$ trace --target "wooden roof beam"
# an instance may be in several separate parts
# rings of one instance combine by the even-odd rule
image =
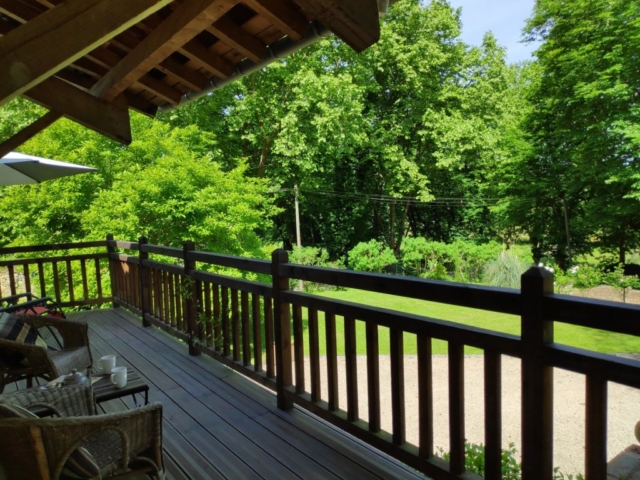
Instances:
[[[45,129],[64,115],[58,112],[50,111],[31,124],[21,130],[11,137],[0,144],[0,158],[15,150],[20,146]]]
[[[189,42],[177,50],[181,53],[191,59],[197,64],[221,78],[228,78],[234,71],[234,65],[222,57],[210,51],[203,45],[195,39],[194,39]]]
[[[207,30],[223,42],[236,50],[246,57],[257,63],[263,58],[267,50],[266,46],[261,42],[246,32],[239,26],[232,21],[228,16],[224,16],[210,27]]]
[[[105,76],[94,86],[91,93],[100,98],[113,99],[177,49],[186,43],[228,11],[238,1],[234,0],[187,0],[176,9],[160,26],[155,29],[145,38]]]
[[[51,77],[23,94],[28,99],[52,111],[64,114],[64,116],[86,127],[126,145],[132,143],[129,114],[125,99],[118,99],[118,106],[103,100],[98,99],[61,79]]]
[[[304,35],[309,23],[305,17],[299,12],[294,9],[288,2],[281,0],[243,0],[243,3],[260,15],[266,18],[278,28],[282,32],[293,40],[298,42]]]
[[[111,38],[152,13],[169,4],[172,0],[66,0],[66,1],[0,38],[0,106],[25,92]]]
[[[355,50],[360,52],[377,42],[380,37],[380,29],[378,5],[378,0],[295,0],[297,4],[323,23],[334,33]]]

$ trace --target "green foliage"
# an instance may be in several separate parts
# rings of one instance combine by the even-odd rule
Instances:
[[[355,246],[348,254],[348,264],[350,268],[357,270],[381,273],[384,268],[394,264],[397,262],[392,250],[376,240],[372,240],[368,242],[362,242]]]
[[[577,268],[574,267],[573,272],[574,279],[573,286],[578,289],[589,289],[602,284],[602,271],[596,267],[588,265],[582,265]]]
[[[323,267],[332,268],[343,268],[343,261],[330,261],[329,256],[327,251],[323,249],[311,247],[297,247],[297,245],[289,255],[289,262],[302,265]],[[310,291],[323,290],[329,288],[333,289],[334,287],[311,282],[304,281],[304,287],[305,291]],[[291,288],[294,288],[298,282],[297,280],[293,279],[291,281]]]
[[[521,275],[527,270],[528,266],[524,261],[514,254],[509,251],[501,251],[498,257],[486,263],[483,272],[483,278],[485,283],[492,286],[512,288],[520,289]]]
[[[479,282],[482,269],[486,262],[495,257],[502,248],[497,242],[491,242],[479,245],[472,242],[457,240],[451,244],[447,244],[440,242],[431,242],[421,237],[409,237],[404,240],[400,251],[403,264],[410,274],[424,278],[445,279],[451,274],[454,280],[465,282]]]
[[[629,292],[633,289],[640,289],[640,279],[635,275],[624,275],[624,265],[620,263],[621,264],[616,265],[613,271],[608,272],[603,275],[603,283],[610,286],[614,287],[619,293],[623,302],[626,302],[626,298]]]
[[[502,480],[521,480],[522,476],[522,466],[516,459],[517,455],[517,451],[514,443],[510,443],[508,449],[501,451]],[[465,466],[466,470],[483,476],[485,472],[485,446],[482,444],[477,444],[465,442]],[[583,474],[563,474],[557,466],[553,472],[553,480],[584,480]],[[450,454],[439,447],[439,453],[445,461],[450,461]]]
[[[525,30],[527,37],[543,42],[537,53],[536,72],[527,93],[533,108],[527,114],[526,128],[534,148],[514,165],[510,189],[506,191],[512,198],[510,212],[512,222],[523,226],[529,235],[537,262],[542,255],[552,254],[561,268],[567,268],[570,264],[565,221],[568,217],[572,255],[589,252],[596,244],[606,251],[615,252],[619,262],[624,262],[625,252],[640,243],[640,177],[638,160],[640,153],[638,121],[640,114],[637,93],[640,89],[640,71],[637,60],[640,53],[640,3],[623,0],[598,1],[584,0],[541,0],[536,2],[534,12]]]

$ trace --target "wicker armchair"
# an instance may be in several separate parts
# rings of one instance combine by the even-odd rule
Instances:
[[[0,384],[0,394],[4,391],[5,385],[17,381],[26,379],[28,387],[32,386],[32,378],[39,377],[49,381],[74,370],[82,371],[90,369],[92,365],[92,358],[89,346],[88,333],[88,327],[86,323],[78,322],[49,316],[29,315],[19,316],[28,324],[37,329],[52,327],[56,329],[61,337],[63,344],[61,350],[53,350],[35,345],[30,345],[0,338],[0,372],[2,376]]]
[[[101,415],[93,415],[94,409],[92,388],[88,386],[71,386],[67,387],[44,389],[36,388],[0,395],[0,403],[41,409],[46,405],[62,418],[10,418],[0,420],[0,477],[15,480],[59,480],[69,460],[80,447],[89,453],[91,459],[99,468],[99,474],[94,477],[104,479],[113,477],[122,478],[144,474],[159,480],[164,478],[162,443],[162,404],[156,403],[132,410]]]

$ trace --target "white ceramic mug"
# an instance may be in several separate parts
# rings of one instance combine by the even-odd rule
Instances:
[[[118,388],[122,388],[126,386],[127,380],[127,367],[116,367],[112,369],[112,374],[110,378],[112,384],[113,384]]]
[[[107,374],[112,373],[112,371],[115,367],[116,363],[116,359],[115,355],[106,355],[100,358],[100,364],[104,373]]]

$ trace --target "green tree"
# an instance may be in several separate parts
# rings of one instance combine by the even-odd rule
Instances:
[[[640,242],[639,138],[640,102],[640,3],[621,0],[571,0],[564,2],[538,0],[525,32],[529,39],[543,40],[543,44],[536,53],[541,72],[531,98],[534,106],[527,125],[536,151],[525,163],[521,173],[529,172],[528,180],[517,190],[520,195],[539,199],[533,211],[539,220],[537,226],[529,228],[532,241],[536,243],[538,256],[551,253],[563,269],[568,265],[567,238],[564,222],[567,214],[573,254],[589,250],[594,239],[605,249],[614,250],[623,264],[626,251]]]

